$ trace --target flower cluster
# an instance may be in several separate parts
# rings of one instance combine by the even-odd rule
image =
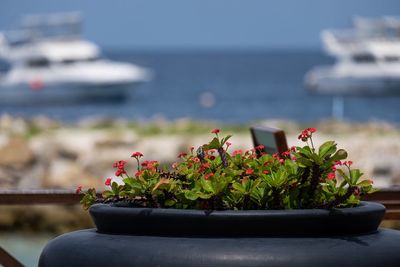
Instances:
[[[93,187],[86,191],[81,202],[86,208],[95,203],[102,202],[126,202],[134,207],[220,209],[296,209],[345,207],[358,205],[361,195],[370,193],[375,191],[370,180],[361,180],[362,173],[357,169],[351,169],[352,161],[344,161],[347,157],[346,151],[337,148],[335,141],[328,141],[322,144],[318,149],[314,148],[312,135],[316,132],[316,128],[307,128],[299,134],[299,139],[308,143],[303,147],[294,146],[282,153],[267,154],[263,145],[247,150],[236,150],[228,152],[232,144],[228,142],[230,135],[222,138],[217,135],[221,132],[218,128],[211,131],[215,136],[209,143],[201,146],[196,150],[192,146],[187,153],[181,153],[176,157],[180,160],[172,164],[171,168],[166,167],[160,168],[158,161],[150,160],[141,161],[143,153],[135,152],[130,156],[136,160],[136,170],[129,173],[126,168],[126,161],[120,160],[113,165],[116,169],[115,176],[123,177],[123,184],[119,184],[111,178],[106,179],[105,184],[110,189],[103,192],[100,198]],[[80,193],[83,187],[78,187],[76,192]]]

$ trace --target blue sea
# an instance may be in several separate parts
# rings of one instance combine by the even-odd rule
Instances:
[[[123,118],[131,120],[148,120],[161,117],[167,119],[187,118],[234,123],[239,123],[267,119],[287,119],[305,122],[314,122],[332,117],[332,97],[311,94],[304,88],[303,81],[305,73],[314,66],[333,64],[334,60],[324,55],[322,51],[293,51],[276,50],[272,51],[115,51],[106,51],[105,56],[111,59],[134,63],[151,69],[154,74],[153,80],[132,89],[130,94],[123,102],[100,102],[66,103],[62,105],[47,104],[22,106],[6,105],[0,106],[0,115],[5,113],[30,117],[42,114],[61,121],[76,121],[89,117]],[[400,123],[400,97],[375,97],[349,96],[344,98],[344,119],[352,121],[367,121],[376,120]]]

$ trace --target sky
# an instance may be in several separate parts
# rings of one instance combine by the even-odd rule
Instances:
[[[20,17],[25,14],[30,14],[72,11],[81,11],[84,17],[84,36],[106,48],[135,49],[248,49],[291,48],[321,49],[319,34],[322,29],[350,27],[352,17],[356,15],[360,16],[377,17],[385,15],[400,15],[400,0],[288,0],[273,1],[263,0],[133,0],[128,1],[116,0],[111,1],[87,0],[70,0],[66,1],[44,0],[0,0],[0,29],[9,29],[16,26]]]

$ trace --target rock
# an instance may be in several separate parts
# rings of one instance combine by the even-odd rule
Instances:
[[[19,137],[11,137],[8,142],[4,145],[0,147],[0,167],[10,167],[16,169],[24,168],[33,163],[34,159],[34,155],[27,142],[23,139]]]

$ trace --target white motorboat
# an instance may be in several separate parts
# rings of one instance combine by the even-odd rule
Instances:
[[[310,90],[314,92],[338,95],[356,94],[373,95],[387,95],[400,94],[400,19],[392,17],[386,17],[377,19],[356,18],[354,21],[354,28],[346,30],[326,30],[322,32],[321,36],[325,49],[328,54],[337,58],[337,62],[332,66],[317,67],[309,71],[305,77],[305,84]]]
[[[128,63],[117,62],[101,58],[100,48],[93,43],[81,38],[80,33],[82,21],[81,17],[77,12],[67,14],[56,14],[43,16],[29,16],[24,18],[19,29],[14,31],[0,33],[0,57],[8,63],[10,67],[7,72],[0,72],[0,101],[13,103],[17,102],[46,101],[61,101],[88,99],[112,99],[124,97],[134,84],[149,80],[151,75],[150,70]]]

